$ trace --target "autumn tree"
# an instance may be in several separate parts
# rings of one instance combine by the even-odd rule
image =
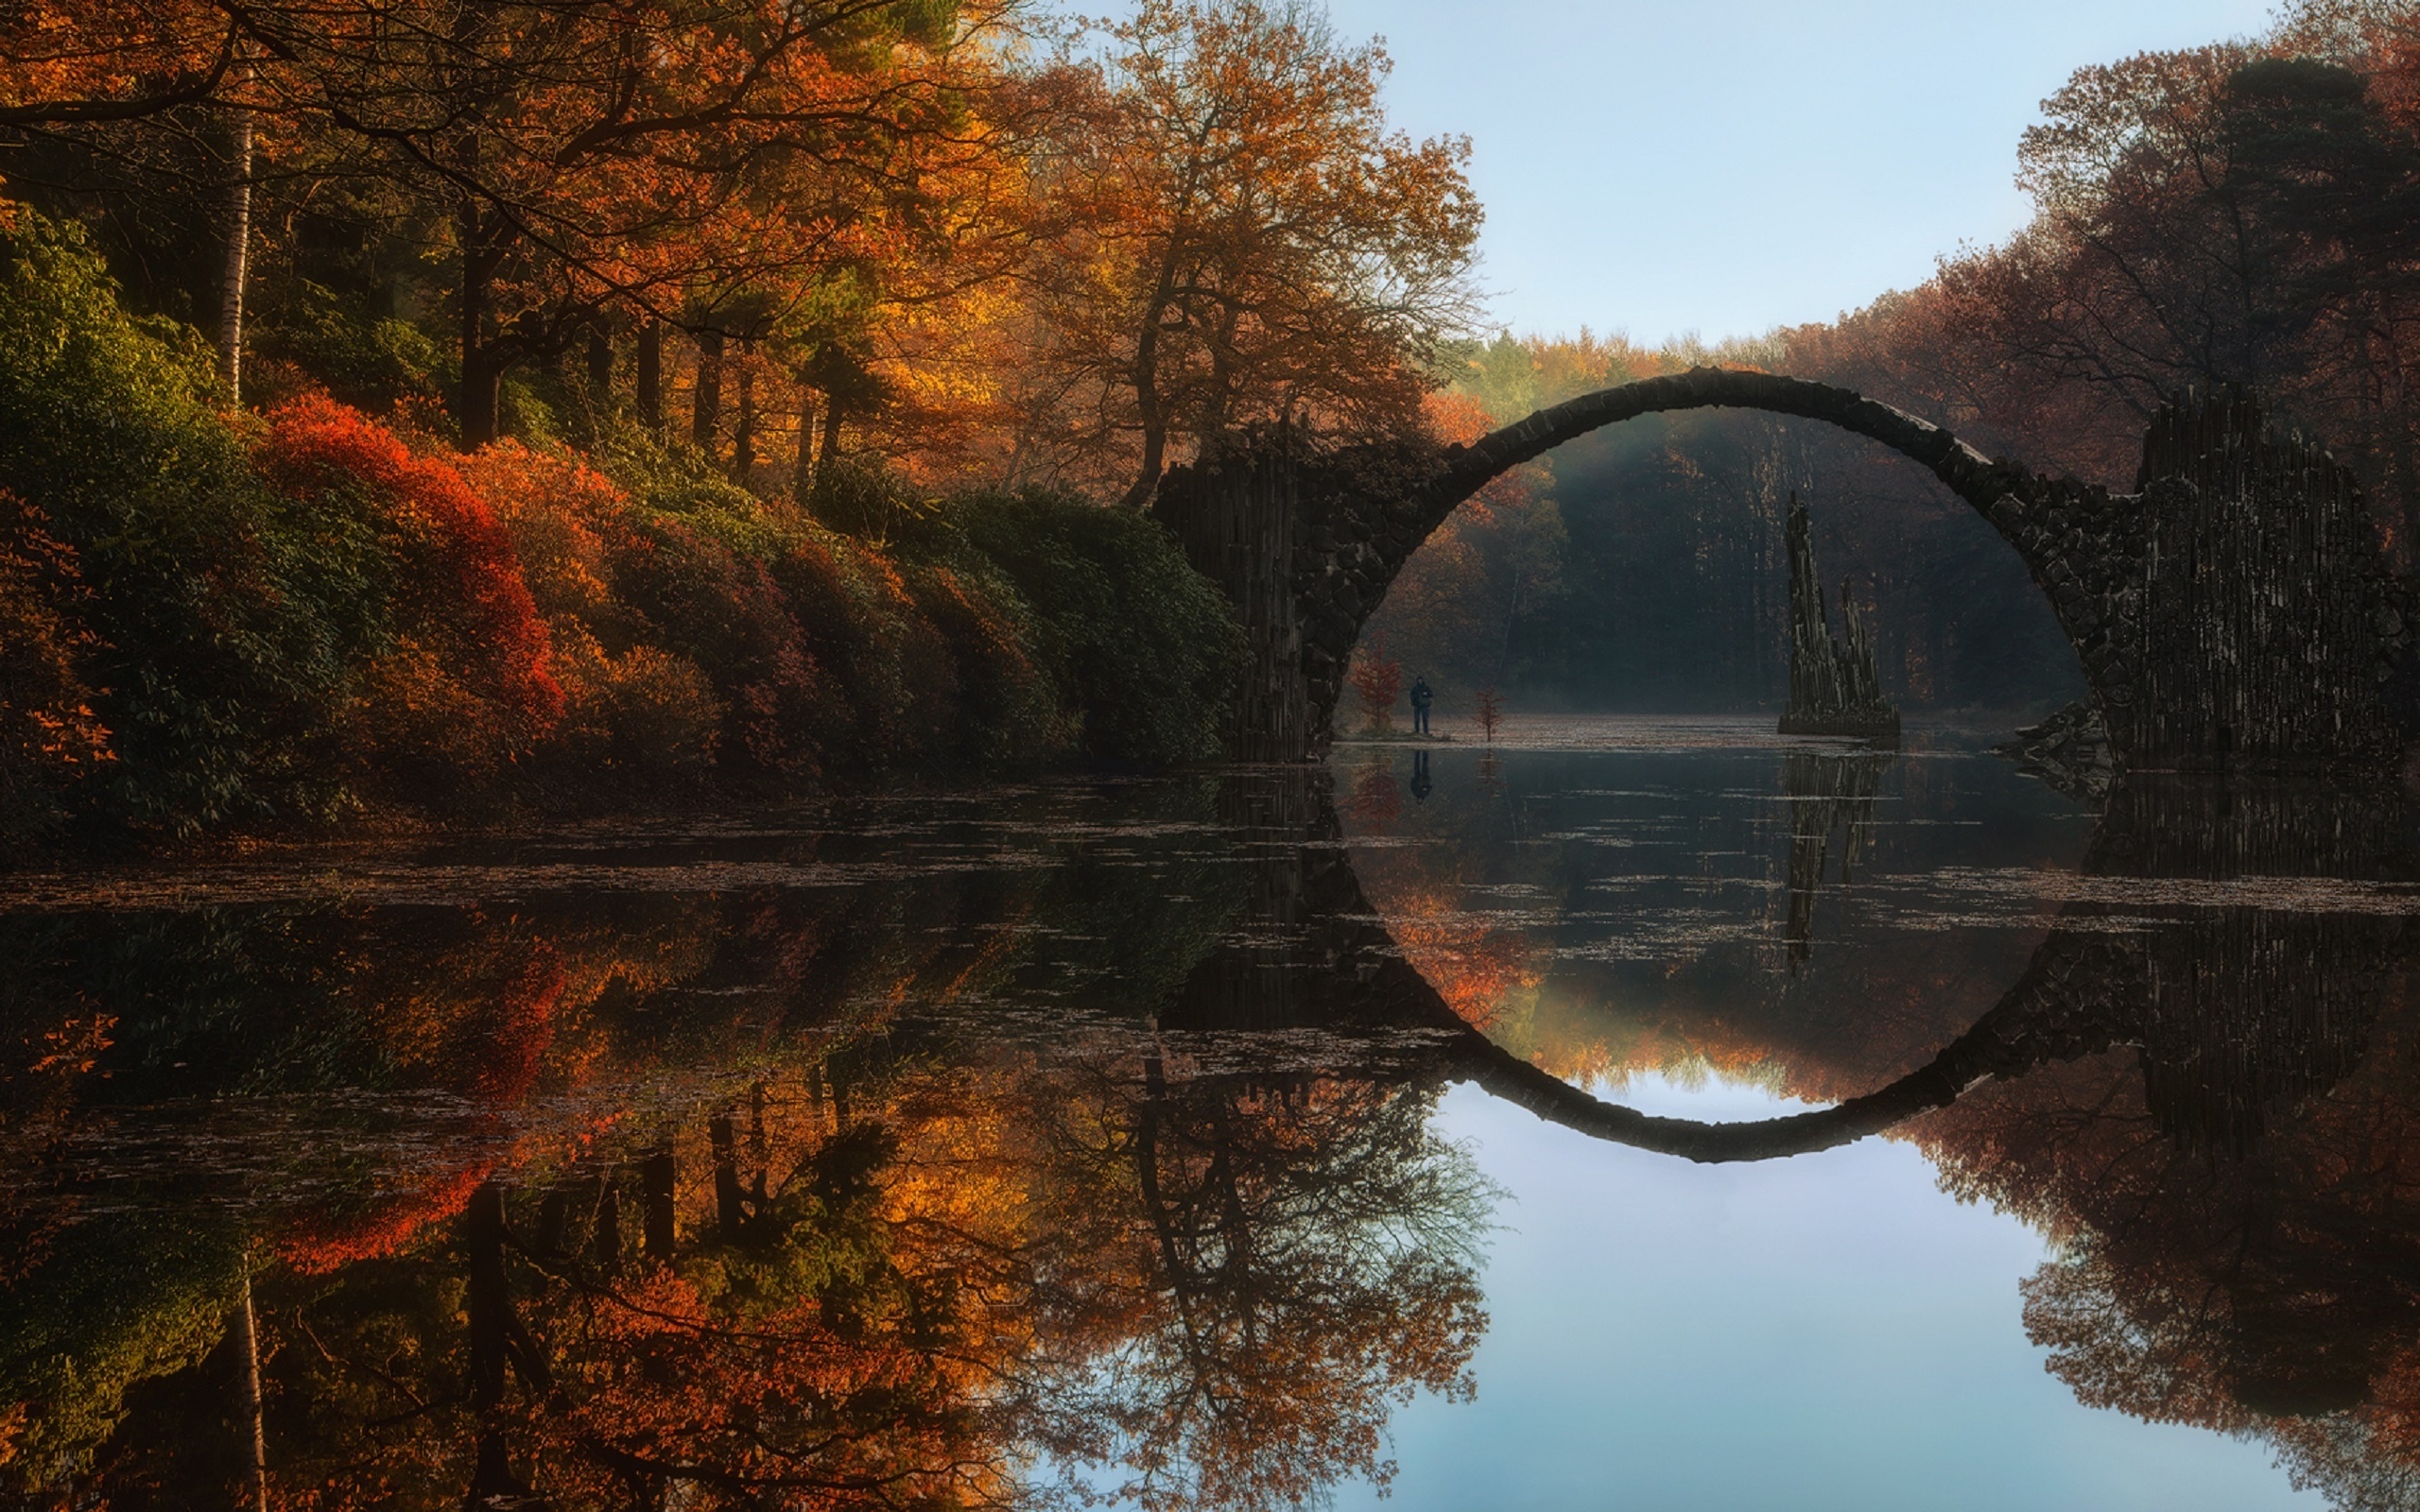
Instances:
[[[1416,416],[1423,360],[1439,335],[1459,328],[1470,306],[1468,273],[1481,213],[1464,177],[1465,140],[1413,141],[1388,128],[1378,93],[1390,64],[1379,45],[1345,46],[1307,7],[1146,0],[1132,19],[1108,27],[1106,52],[1073,64],[1082,83],[1045,185],[1064,208],[1065,228],[1038,274],[1052,289],[1044,305],[1059,411],[1037,421],[1060,447],[1116,457],[1127,469],[1126,504],[1149,500],[1176,443],[1298,411],[1370,431],[1409,428]]]
[[[780,7],[728,0],[703,7],[624,6],[590,0],[468,7],[445,0],[396,7],[170,6],[155,24],[120,26],[16,11],[2,36],[27,43],[0,73],[0,127],[58,132],[107,122],[157,119],[173,107],[208,102],[258,128],[280,174],[354,196],[382,181],[398,187],[452,263],[461,440],[473,448],[497,434],[496,384],[512,366],[562,354],[613,316],[669,320],[712,340],[757,334],[743,309],[805,301],[837,268],[917,256],[963,236],[964,199],[946,205],[955,168],[998,154],[1002,129],[977,103],[998,60],[989,36],[1005,6],[896,0],[823,0]]]
[[[1392,713],[1403,688],[1402,663],[1388,657],[1382,637],[1374,637],[1357,648],[1348,679],[1364,712],[1367,730],[1380,734],[1392,730]]]
[[[2036,203],[2033,222],[2004,245],[1950,258],[1927,285],[1884,299],[1837,327],[1791,333],[1789,365],[1935,414],[1985,446],[2129,488],[2144,425],[2163,396],[2180,386],[2233,382],[2262,386],[2284,413],[2343,449],[2364,473],[2384,524],[2408,541],[2420,523],[2420,439],[2411,398],[2419,354],[2414,277],[2420,269],[2420,52],[2408,6],[2310,0],[2289,9],[2272,34],[2250,42],[2145,55],[2078,71],[2019,146],[2020,181]]]
[[[1373,619],[1372,627],[1434,682],[1469,688],[1503,679],[1512,666],[1517,627],[1563,596],[1569,539],[1547,464],[1532,462],[1509,470],[1449,515],[1405,564]],[[1426,397],[1423,414],[1430,436],[1445,444],[1468,444],[1489,430],[1528,414],[1534,402],[1494,415],[1461,386]]]

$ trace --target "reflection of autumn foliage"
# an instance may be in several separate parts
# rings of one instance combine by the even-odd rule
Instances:
[[[1463,1368],[1485,1321],[1470,1263],[1489,1193],[1462,1155],[1428,1133],[1429,1091],[1318,1079],[1282,1086],[1173,1081],[1150,1065],[1141,1089],[1104,1087],[1112,1100],[1074,1099],[1039,1125],[1052,1201],[1035,1231],[1063,1246],[1046,1333],[1084,1344],[1073,1376],[1048,1378],[1039,1400],[1045,1438],[1075,1460],[1122,1469],[1121,1494],[1146,1507],[1298,1505],[1348,1474],[1387,1480],[1380,1436],[1392,1406],[1420,1388],[1456,1395],[1471,1388]]]
[[[1732,879],[1642,865],[1626,833],[1518,832],[1509,819],[1520,801],[1488,781],[1485,756],[1442,767],[1433,797],[1396,826],[1392,843],[1355,851],[1355,867],[1370,903],[1439,991],[1507,1049],[1563,1079],[1588,1085],[1652,1074],[1690,1084],[1710,1074],[1806,1101],[1834,1101],[1870,1091],[1912,1069],[1974,1022],[2016,974],[2047,927],[1942,931],[1922,951],[1859,950],[1851,968],[1787,975],[1780,956],[1787,931],[1780,912],[1790,838],[1744,815],[1712,845],[1770,857],[1771,874]],[[1903,830],[1884,865],[1931,864]],[[1876,938],[1868,920],[1830,914],[1845,939],[1861,946]],[[1912,802],[1930,802],[1921,766],[1896,779]],[[2066,839],[2045,837],[2033,865],[2065,865]],[[1626,918],[1605,924],[1603,888],[1625,900]],[[1776,774],[1794,812],[1803,807],[1791,768]],[[1349,803],[1343,806],[1348,833],[1364,831]],[[1617,826],[1634,822],[1609,804]]]
[[[281,1143],[244,1190],[231,1252],[254,1257],[276,1505],[433,1507],[526,1492],[568,1506],[625,1504],[643,1491],[694,1506],[873,1507],[1004,1503],[1051,1467],[1243,1505],[1296,1502],[1341,1475],[1383,1474],[1382,1425],[1407,1392],[1460,1389],[1481,1320],[1471,1257],[1486,1197],[1464,1155],[1429,1136],[1434,1089],[1322,1079],[1259,1085],[1152,1074],[1115,1034],[1098,1057],[1008,1053],[984,1029],[966,1044],[901,1006],[987,996],[1033,967],[1036,936],[1090,962],[1096,941],[1064,942],[1071,917],[1097,936],[1134,930],[1181,974],[1231,915],[1230,881],[1205,862],[1198,923],[1163,910],[1127,919],[1132,873],[939,872],[862,885],[735,887],[719,895],[515,886],[511,903],[271,906],[163,938],[139,978],[241,998],[246,1042],[213,1056],[188,1024],[209,1013],[96,977],[141,1022],[112,1065],[191,1057],[207,1069],[171,1084],[290,1091],[334,1138]],[[224,1425],[226,1355],[198,1366],[228,1314],[219,1290],[170,1319],[196,1347],[137,1359],[74,1416],[27,1388],[29,1420],[80,1468],[30,1476],[45,1489],[133,1505],[150,1486],[211,1486],[243,1437]],[[34,1260],[10,1304],[66,1292],[70,1278]],[[783,837],[785,854],[847,860],[845,836]],[[122,917],[87,922],[104,956],[125,945]],[[435,867],[413,888],[461,885]]]
[[[2412,1429],[2420,1355],[2420,1292],[2405,1261],[2420,1238],[2420,1040],[2407,975],[2370,1029],[2358,1069],[2308,1095],[2238,1080],[2223,1063],[2147,1071],[2138,1053],[2120,1049],[1981,1090],[1921,1123],[1916,1133],[1952,1191],[2021,1213],[2058,1240],[2061,1252],[2026,1284],[2027,1330],[2082,1400],[2145,1418],[2265,1436],[2344,1505],[2369,1505],[2383,1486],[2420,1485],[2420,1439]],[[2346,1029],[2319,1021],[2343,1009],[2343,989],[2314,979],[2298,994],[2263,999],[2260,1013],[2323,1040]],[[2222,1102],[2250,1097],[2269,1105],[2223,1116],[2179,1113],[2179,1075],[2190,1075]],[[2357,944],[2343,938],[2311,970],[2356,971]],[[2255,1066],[2296,1052],[2273,1044],[2252,1051]],[[2211,1143],[2246,1125],[2256,1131],[2241,1148]],[[2295,949],[2284,935],[2271,943],[2272,955]]]
[[[789,1157],[798,1162],[750,1197],[720,1189],[715,1212],[671,1265],[648,1264],[624,1280],[559,1263],[559,1278],[533,1277],[527,1312],[546,1353],[541,1391],[507,1408],[502,1430],[520,1452],[553,1468],[549,1494],[605,1498],[635,1477],[692,1475],[716,1504],[832,1507],[982,1503],[999,1499],[1008,1454],[978,1398],[989,1370],[969,1320],[981,1310],[899,1246],[883,1215],[883,1179],[896,1143],[883,1125],[867,1124],[838,1132]]]
[[[1385,918],[1387,929],[1405,956],[1460,1016],[1478,1028],[1495,1028],[1509,1010],[1527,1011],[1529,998],[1544,978],[1551,954],[1548,942],[1513,910],[1490,910],[1467,894],[1475,881],[1472,857],[1450,846],[1407,846],[1362,853],[1356,862],[1365,888]]]
[[[428,1227],[457,1217],[490,1172],[488,1165],[476,1164],[444,1171],[373,1202],[348,1215],[310,1215],[299,1220],[278,1245],[278,1258],[303,1275],[330,1273],[353,1263],[389,1256],[404,1248]]]
[[[1406,955],[1458,1014],[1476,1027],[1487,1028],[1512,996],[1535,988],[1543,976],[1545,949],[1522,931],[1466,910],[1457,889],[1440,888],[1391,894],[1388,928]]]
[[[1402,812],[1402,792],[1391,761],[1383,755],[1373,755],[1354,768],[1351,786],[1343,806],[1358,833],[1385,835]]]
[[[544,1496],[558,1505],[617,1505],[634,1486],[673,1486],[697,1507],[874,1508],[1004,1504],[1020,1499],[1041,1452],[1089,1485],[1115,1476],[1140,1505],[1299,1505],[1347,1474],[1387,1478],[1381,1434],[1392,1408],[1421,1388],[1459,1394],[1484,1318],[1471,1262],[1489,1194],[1463,1154],[1429,1134],[1434,1091],[1314,1079],[1288,1086],[1172,1080],[1154,1065],[996,1059],[877,1071],[852,1055],[806,1070],[804,1097],[761,1082],[706,1120],[522,1170],[510,1189],[476,1172],[433,1182],[450,1219],[327,1237],[258,1281],[279,1505],[436,1507],[497,1494]],[[141,1410],[84,1485],[130,1490],[186,1428],[144,1418]]]
[[[466,1097],[482,1109],[510,1109],[535,1087],[553,1036],[566,980],[562,961],[547,942],[510,938],[477,943],[439,961],[415,960],[412,965],[427,973],[406,997],[363,1005],[372,1027],[398,1069]],[[475,1160],[415,1178],[402,1191],[372,1202],[365,1211],[344,1213],[315,1211],[301,1218],[281,1242],[281,1257],[304,1272],[325,1272],[353,1261],[390,1254],[411,1240],[424,1226],[457,1215],[492,1163]]]

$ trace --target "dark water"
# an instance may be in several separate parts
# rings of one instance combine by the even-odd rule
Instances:
[[[810,813],[444,846],[267,854],[234,865],[1,877],[0,1486],[31,1506],[901,1507],[1106,1501],[1152,1508],[1373,1503],[1409,1507],[2380,1507],[2420,1504],[2420,1063],[2413,850],[2399,794],[2136,782],[2087,807],[1947,738],[1880,759],[1717,722],[1517,725],[1502,750],[1344,747],[1325,774],[1253,771],[854,802]]]

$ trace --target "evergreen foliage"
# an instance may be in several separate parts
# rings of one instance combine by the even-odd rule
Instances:
[[[961,514],[969,541],[1000,566],[1032,606],[1042,627],[1042,644],[1082,719],[1084,749],[1101,759],[1135,763],[1210,759],[1219,753],[1221,720],[1245,661],[1243,638],[1224,599],[1184,561],[1176,542],[1155,521],[1128,511],[1103,511],[1063,495],[1033,491],[970,500]]]

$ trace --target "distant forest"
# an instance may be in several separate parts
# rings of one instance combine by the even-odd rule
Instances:
[[[1474,690],[1494,684],[1525,709],[1703,713],[1780,708],[1786,690],[1787,576],[1783,518],[1792,492],[1808,502],[1827,604],[1835,610],[1844,582],[1876,627],[1888,692],[1910,710],[1999,717],[2068,701],[2083,690],[2074,656],[2018,558],[1979,518],[1904,458],[1812,422],[1717,410],[1645,418],[1564,446],[1448,527],[1410,564],[1372,627],[1384,653],[1440,686],[1448,711],[1459,714]],[[1528,412],[1522,375],[1570,369],[1604,378],[1554,384],[1536,403],[1688,365],[1702,353],[1642,352],[1598,341],[1524,342],[1507,336],[1472,351],[1474,396],[1510,393],[1491,413]],[[1767,350],[1725,351],[1720,361],[1789,369],[1780,338]]]

